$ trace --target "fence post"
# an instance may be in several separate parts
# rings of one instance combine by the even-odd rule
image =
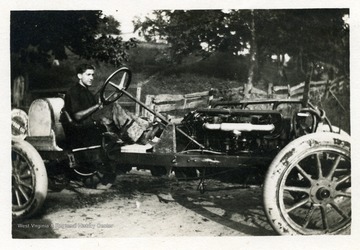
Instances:
[[[214,98],[215,90],[214,88],[211,88],[209,92],[208,100],[207,104],[208,108],[210,108],[212,104]]]
[[[273,83],[269,82],[268,85],[268,92],[267,95],[268,93],[268,98],[273,98]]]
[[[250,96],[250,92],[252,88],[252,84],[248,83],[245,83],[244,86],[244,94],[245,98],[249,98]]]
[[[330,86],[330,82],[329,79],[328,79],[325,86],[325,91],[324,96],[325,100],[328,99],[329,95]]]
[[[184,109],[186,109],[187,103],[187,98],[184,94],[183,110]]]
[[[289,83],[287,86],[288,96],[289,99],[291,96],[291,88]]]
[[[141,100],[141,86],[138,86],[136,90],[136,98],[139,100]],[[135,111],[135,115],[139,116],[140,114],[140,106],[137,102],[136,104]]]
[[[148,107],[153,110],[154,110],[154,102],[153,104],[154,95],[146,95],[145,104]],[[154,115],[150,113],[150,112],[145,109],[142,109],[142,116],[145,117],[149,118],[149,120],[153,121],[154,117]]]
[[[309,96],[310,84],[311,77],[310,75],[308,76],[307,77],[305,81],[303,95],[303,101],[302,106],[305,107],[308,105]]]

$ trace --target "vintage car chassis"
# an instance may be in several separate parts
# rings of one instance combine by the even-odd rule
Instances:
[[[66,171],[77,171],[77,161],[95,156],[108,162],[112,162],[122,167],[137,167],[151,169],[164,168],[168,174],[174,169],[185,168],[234,168],[251,167],[268,168],[263,188],[264,210],[273,229],[280,234],[290,235],[338,234],[349,233],[351,224],[351,179],[350,136],[342,131],[334,129],[324,114],[309,103],[305,108],[305,113],[312,115],[318,119],[316,124],[312,124],[312,131],[298,136],[291,141],[274,155],[263,154],[254,154],[247,152],[234,155],[209,148],[192,136],[182,130],[180,126],[173,124],[162,115],[152,110],[139,100],[126,91],[131,79],[131,72],[126,68],[121,68],[113,73],[104,84],[103,90],[107,87],[113,88],[115,92],[125,95],[157,117],[164,129],[159,142],[149,148],[142,145],[128,145],[104,140],[103,144],[84,148],[64,149],[59,146],[57,140],[57,135],[61,129],[58,124],[59,108],[51,110],[52,123],[58,126],[51,125],[51,134],[42,136],[38,135],[12,139],[12,207],[14,219],[30,217],[40,209],[46,197],[48,185],[52,172],[48,165],[52,163],[66,164]],[[263,100],[215,103],[207,112],[220,108],[222,113],[227,114],[239,109],[247,113],[256,112],[244,110],[250,105],[271,104],[274,111],[280,104],[302,104],[301,100],[293,100],[289,99],[279,100]],[[115,84],[111,81],[116,74],[128,74],[129,82]],[[179,149],[177,145],[179,138],[190,141],[194,147],[186,150]],[[232,130],[240,130],[245,127],[247,131],[258,127],[244,124],[228,125]],[[327,131],[319,131],[318,126],[320,120],[328,124]],[[102,90],[103,103],[115,101],[110,94],[107,98]],[[221,126],[207,125],[209,129],[221,129]],[[44,103],[50,102],[50,99],[44,99]],[[269,128],[263,125],[264,130]]]

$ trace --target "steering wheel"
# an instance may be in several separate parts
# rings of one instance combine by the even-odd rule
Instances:
[[[129,87],[131,80],[132,75],[131,71],[127,68],[126,67],[122,67],[114,72],[108,77],[103,86],[100,92],[100,97],[103,104],[106,105],[110,104],[114,102],[120,98],[123,94],[121,90],[125,90]]]

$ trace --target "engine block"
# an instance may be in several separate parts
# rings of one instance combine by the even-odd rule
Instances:
[[[224,153],[231,155],[246,154],[252,154],[257,155],[266,153],[269,154],[276,154],[281,148],[287,144],[290,139],[291,123],[289,120],[282,117],[281,113],[275,110],[256,110],[230,109],[200,109],[188,114],[181,123],[181,127],[195,139],[204,145],[207,149]]]

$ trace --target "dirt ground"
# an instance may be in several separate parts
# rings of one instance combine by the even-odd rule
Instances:
[[[111,189],[104,191],[80,188],[74,189],[66,189],[60,192],[49,192],[42,210],[35,218],[19,221],[13,221],[12,238],[77,238],[140,237],[203,236],[263,236],[276,235],[269,224],[263,211],[262,198],[262,191],[259,185],[250,186],[242,184],[231,184],[215,180],[206,180],[206,192],[202,195],[197,188],[199,180],[179,181],[175,178],[153,177],[149,172],[132,170],[125,175],[119,175]]]

